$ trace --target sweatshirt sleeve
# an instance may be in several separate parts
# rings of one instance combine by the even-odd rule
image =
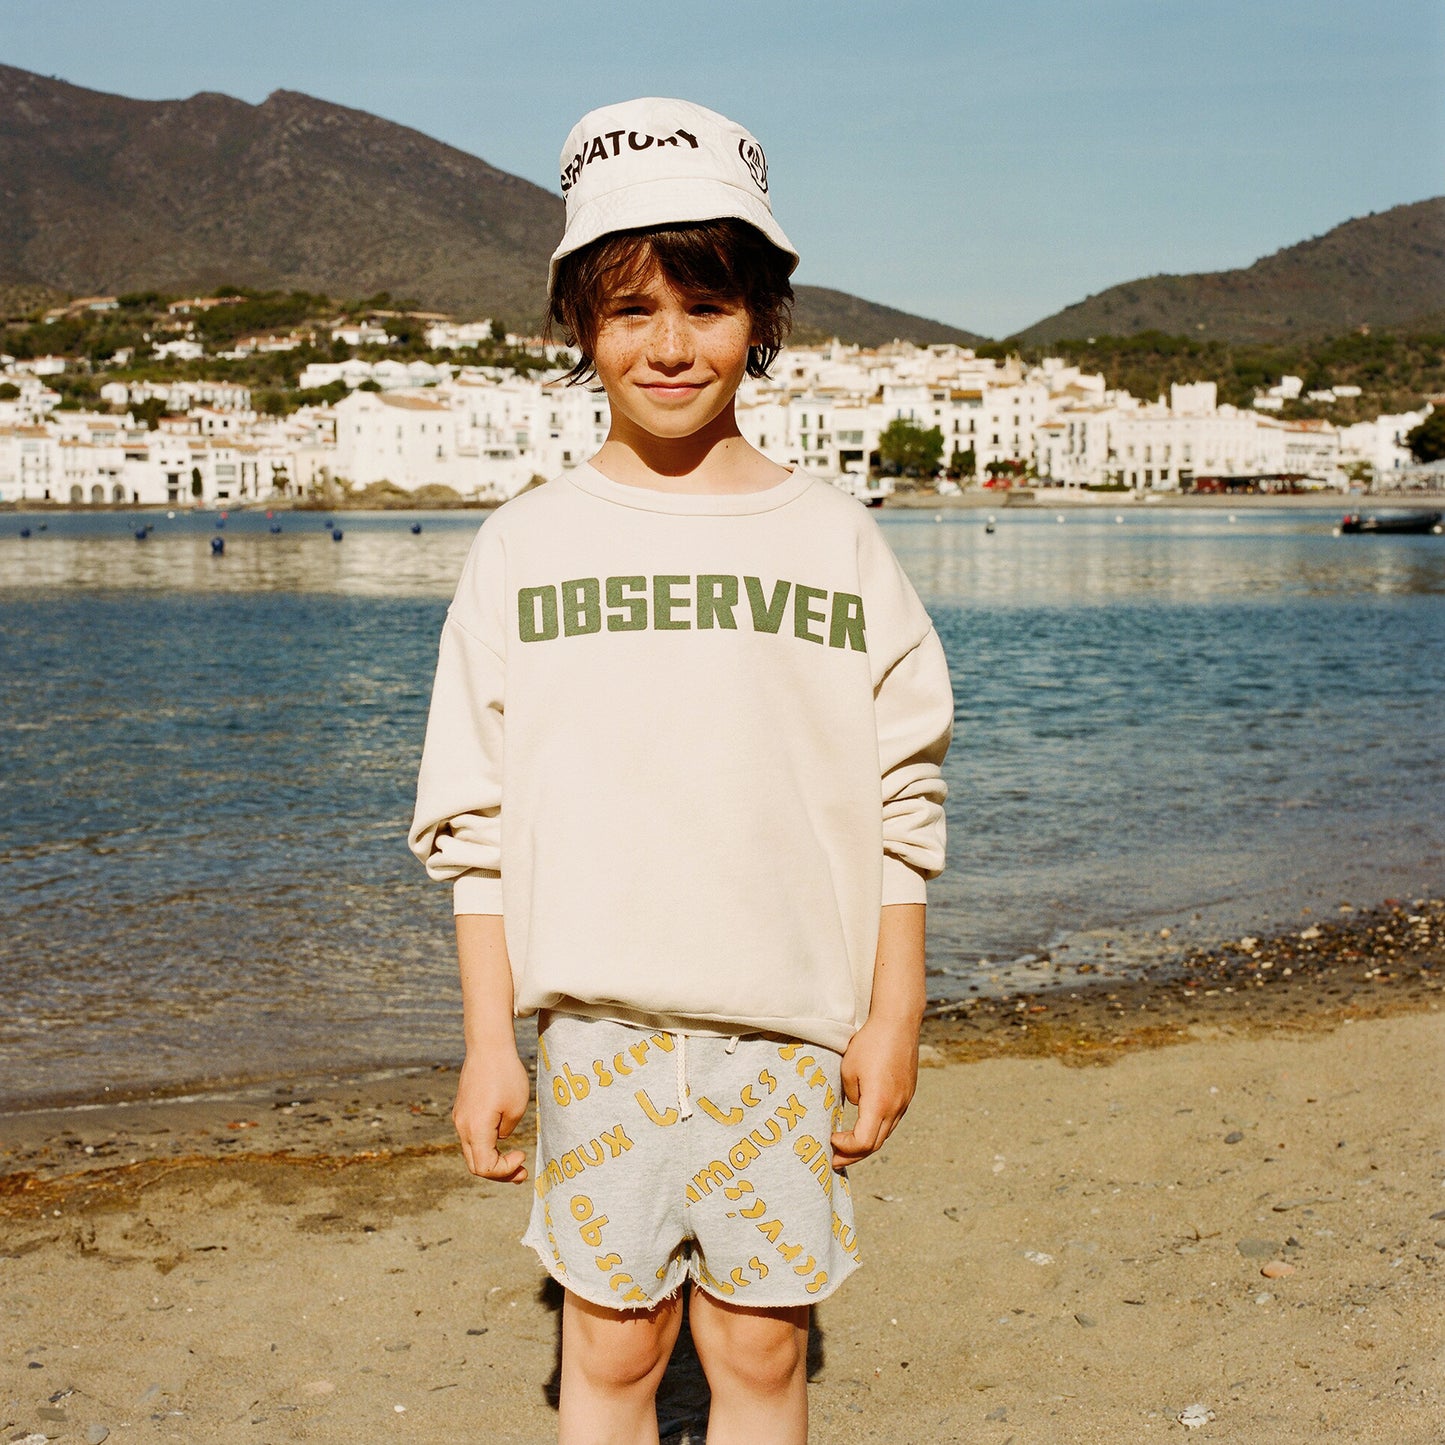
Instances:
[[[501,810],[505,677],[504,642],[483,599],[487,583],[500,581],[501,556],[478,539],[444,624],[418,780],[416,806],[409,836],[410,847],[433,879],[452,882],[456,913],[501,913]]]
[[[870,522],[864,564],[877,578],[877,631],[869,620],[870,652],[877,641],[874,699],[881,781],[883,856],[882,904],[926,902],[926,881],[942,872],[945,856],[945,785],[940,771],[951,740],[954,706],[948,666],[942,644],[912,586],[878,529]]]
[[[951,739],[953,701],[946,659],[937,634],[930,625],[925,635],[888,670],[875,692],[881,770],[883,823],[883,904],[925,902],[927,880],[941,873],[945,856],[945,819],[943,805],[947,791],[940,769]]]

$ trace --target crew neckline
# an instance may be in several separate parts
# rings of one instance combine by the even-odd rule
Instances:
[[[565,473],[566,479],[581,490],[602,500],[646,511],[691,515],[745,515],[767,512],[788,504],[807,490],[813,479],[795,467],[786,478],[769,488],[743,493],[699,493],[666,491],[620,483],[606,477],[589,463],[584,463]]]

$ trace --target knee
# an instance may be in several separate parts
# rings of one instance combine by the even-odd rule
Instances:
[[[568,1364],[579,1372],[591,1387],[611,1392],[630,1390],[659,1374],[669,1358],[677,1334],[679,1319],[677,1307],[666,1304],[650,1311],[616,1312],[589,1307],[569,1309],[564,1324],[564,1356]]]
[[[788,1314],[752,1312],[734,1314],[712,1311],[699,1339],[698,1320],[694,1314],[693,1334],[706,1373],[712,1386],[729,1385],[757,1398],[784,1393],[793,1388],[805,1372],[807,1330]]]

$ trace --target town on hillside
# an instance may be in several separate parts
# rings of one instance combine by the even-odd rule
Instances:
[[[600,388],[560,384],[575,356],[564,347],[444,315],[375,304],[248,333],[245,322],[289,313],[255,293],[206,297],[84,297],[51,309],[18,335],[15,354],[0,354],[0,505],[165,506],[378,502],[394,505],[494,504],[591,456],[608,434],[608,404]],[[763,453],[876,501],[900,484],[945,495],[975,486],[1162,494],[1205,491],[1440,490],[1445,476],[1420,438],[1445,424],[1445,397],[1426,397],[1415,410],[1337,422],[1327,414],[1335,404],[1358,411],[1359,386],[1320,385],[1289,374],[1256,389],[1248,405],[1222,401],[1214,380],[1178,381],[1157,397],[1138,397],[1063,356],[985,355],[951,344],[862,347],[836,342],[785,349],[767,380],[746,380],[737,398],[740,429]],[[323,298],[291,297],[292,312],[312,310]]]

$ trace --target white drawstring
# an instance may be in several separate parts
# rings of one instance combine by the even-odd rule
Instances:
[[[690,1118],[693,1112],[690,1102],[690,1090],[688,1085],[686,1069],[686,1035],[679,1033],[673,1035],[677,1046],[675,1050],[677,1079],[677,1090],[679,1118],[683,1120]]]
[[[730,1037],[725,1049],[726,1054],[733,1055],[737,1048],[740,1041],[740,1036],[735,1035]]]

